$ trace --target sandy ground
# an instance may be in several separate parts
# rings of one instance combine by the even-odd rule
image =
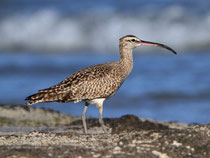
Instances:
[[[104,133],[100,127],[97,119],[87,119],[88,129],[88,134],[83,133],[82,123],[79,117],[75,117],[59,113],[48,109],[19,106],[2,105],[0,108],[0,158],[13,158],[17,157],[28,158],[43,158],[54,157],[59,158],[76,157],[85,158],[90,157],[123,158],[132,157],[155,158],[210,158],[210,124],[206,125],[190,125],[178,123],[164,123],[148,120],[140,119],[135,116],[131,115],[122,116],[121,118],[104,119],[108,132]]]

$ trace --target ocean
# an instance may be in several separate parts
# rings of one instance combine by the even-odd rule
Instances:
[[[104,117],[119,117],[128,114],[133,114],[141,117],[163,121],[178,121],[186,123],[210,123],[210,75],[209,71],[210,63],[210,53],[190,53],[174,55],[170,52],[164,51],[162,55],[153,53],[135,54],[134,50],[134,67],[131,74],[124,83],[115,96],[104,102]],[[37,92],[37,90],[49,87],[58,83],[74,72],[82,68],[101,63],[118,60],[118,54],[113,54],[103,55],[95,53],[86,52],[84,53],[62,54],[26,53],[18,54],[4,53],[0,53],[0,85],[1,89],[0,100],[0,104],[24,104],[25,97]],[[84,107],[84,102],[75,104],[73,102],[64,104],[58,103],[51,103],[37,104],[32,106],[51,108],[58,111],[72,115],[81,115]],[[98,109],[94,106],[89,106],[87,117],[98,117]]]
[[[54,0],[8,0],[6,1],[0,1],[0,104],[24,104],[25,97],[34,93],[38,90],[54,85],[58,83],[74,72],[82,68],[100,63],[114,61],[119,59],[118,48],[118,41],[120,37],[128,34],[132,34],[144,40],[163,43],[171,47],[177,51],[177,55],[160,48],[142,47],[134,49],[134,67],[132,73],[124,83],[115,96],[105,101],[103,113],[104,117],[118,117],[128,114],[133,114],[140,117],[162,121],[177,121],[185,123],[210,123],[210,38],[209,34],[210,30],[210,1],[204,0],[192,0],[188,1],[178,0],[174,1],[166,0],[153,0],[149,1],[129,0],[116,1],[110,0],[90,1]],[[47,103],[34,105],[32,106],[51,108],[58,111],[72,115],[81,115],[85,103],[75,103]],[[98,109],[94,106],[90,106],[87,112],[87,116],[92,117],[98,117]]]
[[[123,0],[119,1],[107,0],[99,0],[101,1],[90,0],[86,1],[82,0],[62,0],[62,2],[58,0],[9,0],[5,1],[0,1],[0,49],[12,51],[20,51],[29,50],[37,52],[48,51],[46,52],[87,51],[97,51],[103,53],[118,51],[118,39],[123,36],[129,34],[133,34],[144,40],[151,40],[166,43],[178,51],[200,50],[205,51],[210,49],[210,38],[209,34],[210,30],[210,1],[206,0],[190,0],[186,1],[180,0],[173,1],[169,0],[152,0],[148,1],[144,0]],[[146,51],[151,50],[148,48],[143,50]]]

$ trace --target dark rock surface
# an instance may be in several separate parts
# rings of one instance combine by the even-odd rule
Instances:
[[[105,123],[108,129],[108,133],[104,133],[100,127],[97,119],[88,119],[87,122],[89,135],[84,134],[81,121],[78,117],[74,117],[49,110],[41,108],[28,108],[21,106],[0,106],[0,126],[0,158],[11,157],[38,158],[58,157],[63,158],[72,157],[85,158],[89,157],[126,158],[130,157],[153,158],[210,158],[210,124],[206,125],[189,125],[172,122],[173,123],[164,123],[148,120],[139,119],[138,117],[131,115],[122,116],[121,118],[105,119]],[[7,117],[4,113],[11,114]],[[39,117],[31,117],[39,114]],[[20,114],[25,114],[25,116],[20,116]]]

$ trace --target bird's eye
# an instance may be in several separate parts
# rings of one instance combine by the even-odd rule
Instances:
[[[131,42],[135,42],[136,40],[135,39],[131,39]]]

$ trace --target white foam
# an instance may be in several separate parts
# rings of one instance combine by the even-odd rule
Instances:
[[[118,39],[122,36],[129,34],[133,34],[145,40],[149,40],[164,43],[179,50],[189,50],[209,48],[210,38],[209,34],[210,30],[210,12],[202,15],[203,16],[196,16],[179,6],[174,6],[162,11],[157,15],[156,13],[145,12],[144,14],[140,13],[133,16],[129,15],[123,15],[118,13],[112,12],[104,14],[91,14],[70,16],[66,17],[62,16],[55,10],[42,10],[29,15],[19,14],[11,16],[1,19],[0,26],[0,49],[5,49],[9,50],[14,49],[23,49],[47,51],[80,51],[89,50],[103,52],[109,51],[113,52],[118,50]],[[148,51],[151,48],[147,48]]]

